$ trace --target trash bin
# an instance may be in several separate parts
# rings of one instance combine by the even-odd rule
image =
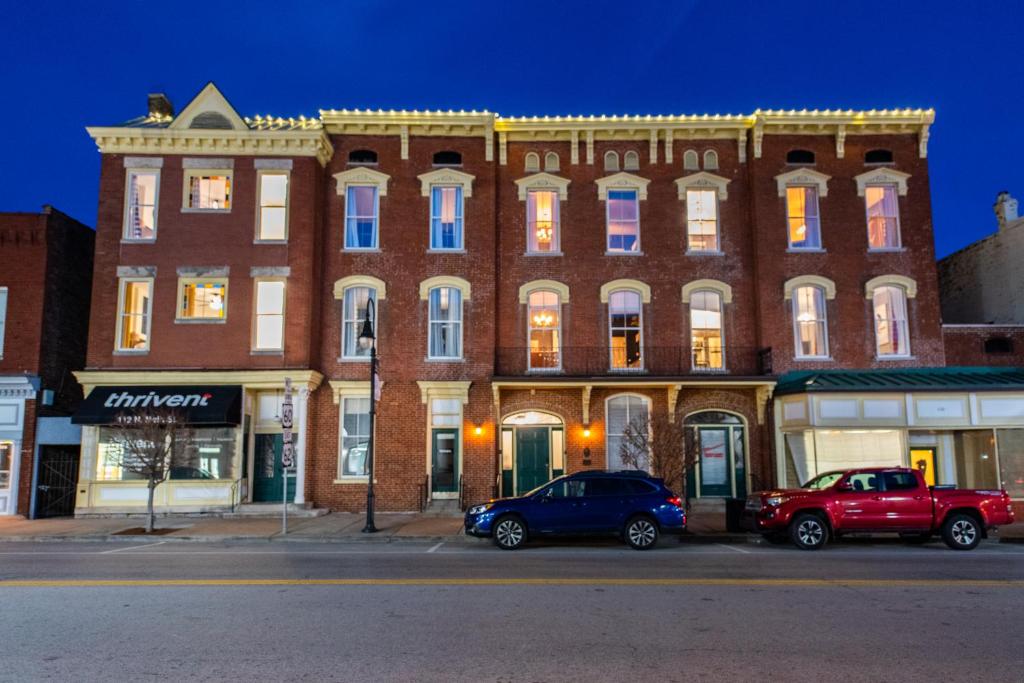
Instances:
[[[726,500],[726,528],[729,533],[739,533],[743,532],[742,523],[742,516],[744,511],[745,499],[730,498]]]

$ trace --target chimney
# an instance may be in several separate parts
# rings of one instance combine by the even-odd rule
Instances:
[[[148,112],[150,117],[173,117],[174,113],[174,109],[172,104],[165,94],[161,93],[150,93],[148,96]]]
[[[1015,222],[1018,218],[1018,201],[1011,196],[1008,191],[1003,191],[998,194],[993,208],[997,217],[998,225],[1000,231],[1004,230],[1009,224]]]

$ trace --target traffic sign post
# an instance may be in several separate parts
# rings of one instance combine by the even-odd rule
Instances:
[[[285,378],[284,396],[281,409],[282,439],[282,463],[283,485],[282,507],[283,511],[282,520],[282,535],[287,535],[287,500],[289,471],[294,468],[295,462],[292,440],[293,415],[292,388],[291,378]]]

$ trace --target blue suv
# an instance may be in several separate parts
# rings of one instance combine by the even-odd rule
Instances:
[[[661,533],[681,533],[685,528],[685,514],[682,501],[660,479],[639,471],[610,472],[590,470],[559,477],[519,497],[494,500],[470,507],[465,516],[465,530],[467,534],[482,537],[492,537],[499,548],[510,550],[518,548],[531,536],[570,534],[617,533],[634,549],[645,550],[654,547]]]

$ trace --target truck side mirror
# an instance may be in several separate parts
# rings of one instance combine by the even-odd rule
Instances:
[[[853,485],[849,482],[844,482],[837,485],[836,489],[840,492],[850,492],[854,490]]]

